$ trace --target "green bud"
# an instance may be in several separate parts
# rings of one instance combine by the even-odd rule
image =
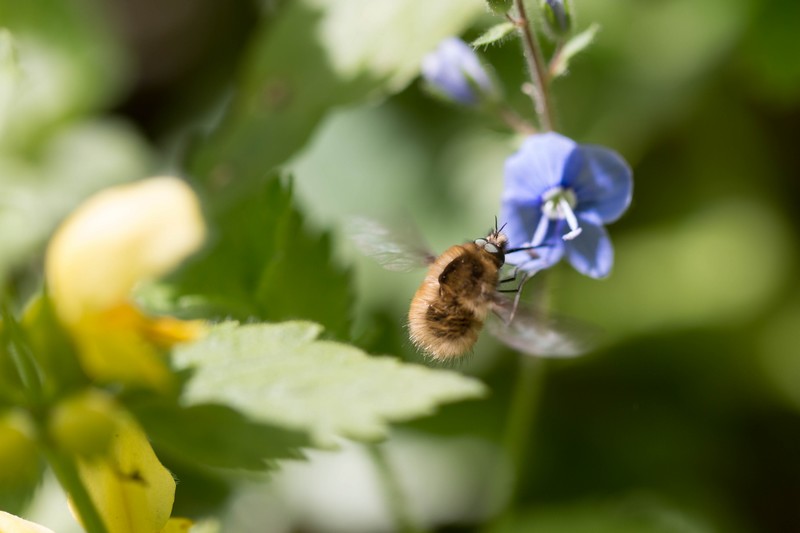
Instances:
[[[81,456],[90,457],[104,454],[108,449],[117,426],[116,421],[119,409],[111,397],[107,394],[97,390],[90,390],[71,397],[59,403],[52,412],[48,422],[48,431],[55,442],[64,450]]]
[[[35,482],[39,473],[39,459],[36,445],[34,424],[24,412],[13,410],[0,415],[0,491]]]
[[[499,15],[503,15],[507,13],[511,9],[512,5],[512,0],[486,0],[489,7],[492,12]]]
[[[541,6],[546,24],[547,28],[552,35],[558,37],[566,35],[571,31],[572,25],[572,20],[571,9],[569,4],[569,0],[541,0]]]

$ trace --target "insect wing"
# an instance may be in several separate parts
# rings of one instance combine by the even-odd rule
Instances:
[[[421,236],[417,235],[413,225],[408,225],[406,233],[402,234],[391,230],[374,220],[366,217],[353,217],[347,224],[347,231],[351,239],[359,250],[365,255],[372,258],[389,271],[406,272],[429,265],[435,260],[435,256],[430,252]]]
[[[514,311],[514,302],[498,295],[492,307],[496,317],[488,322],[488,330],[503,343],[528,355],[552,358],[567,358],[579,356],[592,350],[599,342],[600,332],[597,328],[577,320],[554,316],[546,316],[528,306],[521,305]]]

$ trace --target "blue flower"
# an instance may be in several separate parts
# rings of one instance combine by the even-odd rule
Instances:
[[[422,62],[422,75],[424,79],[431,87],[435,91],[462,104],[469,105],[477,103],[480,95],[476,95],[476,89],[487,96],[495,93],[495,88],[489,76],[472,48],[461,40],[455,37],[450,37],[441,42],[435,51],[427,55]]]
[[[610,149],[589,145],[581,145],[562,135],[551,132],[529,136],[518,151],[507,159],[505,169],[505,184],[500,218],[506,223],[506,233],[513,247],[542,246],[534,250],[511,253],[506,261],[530,273],[553,266],[564,257],[582,274],[595,278],[601,278],[609,275],[613,262],[613,247],[604,226],[618,219],[630,204],[632,193],[632,172],[622,157]]]

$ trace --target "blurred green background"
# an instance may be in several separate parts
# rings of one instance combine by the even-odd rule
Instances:
[[[559,311],[602,326],[608,342],[580,360],[547,361],[513,514],[496,526],[499,532],[786,532],[800,529],[800,300],[797,270],[800,188],[797,124],[800,119],[800,4],[792,0],[574,0],[578,28],[601,24],[595,45],[574,60],[568,75],[554,84],[560,131],[582,142],[603,144],[620,152],[634,166],[634,201],[627,215],[609,228],[616,247],[615,269],[607,281],[586,280],[562,264],[551,276],[552,297]],[[423,273],[390,274],[356,254],[342,230],[348,215],[368,215],[400,227],[413,221],[436,250],[484,234],[498,211],[505,159],[520,142],[496,121],[428,97],[415,78],[421,56],[449,33],[474,38],[494,22],[479,0],[306,0],[217,2],[189,0],[0,0],[0,69],[0,277],[23,299],[38,286],[41,251],[54,226],[85,196],[103,186],[156,173],[177,173],[192,180],[205,200],[219,242],[240,231],[257,243],[270,215],[232,220],[231,214],[276,167],[293,176],[294,201],[307,227],[331,232],[338,274],[319,274],[311,251],[301,276],[323,276],[329,292],[295,277],[258,312],[244,310],[239,318],[308,318],[324,322],[333,336],[374,352],[424,363],[405,339],[404,312]],[[484,335],[471,357],[456,369],[485,379],[493,391],[490,399],[448,406],[431,417],[399,427],[385,445],[417,521],[439,531],[470,531],[508,499],[508,467],[499,451],[517,367],[516,356]],[[311,462],[289,464],[267,484],[252,482],[226,500],[178,491],[178,510],[223,510],[230,531],[382,531],[389,528],[386,508],[363,448],[344,444],[342,452],[311,452]],[[531,118],[530,102],[518,89],[526,78],[518,45],[514,40],[480,51],[505,86],[506,101]],[[293,241],[264,240],[289,255]],[[303,250],[329,246],[326,237],[298,248]],[[184,482],[203,494],[202,477]],[[40,501],[37,517],[55,513]],[[212,281],[189,276],[191,288]]]

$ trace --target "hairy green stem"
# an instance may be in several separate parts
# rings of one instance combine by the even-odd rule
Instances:
[[[521,484],[522,476],[528,465],[527,461],[534,455],[531,450],[532,446],[530,437],[534,430],[543,385],[547,359],[519,353],[517,357],[517,374],[508,409],[502,444],[503,450],[512,470],[507,507],[484,530],[488,532],[495,531],[511,514]],[[550,308],[550,294],[549,290],[551,273],[542,272],[537,275],[539,282],[534,286],[531,300],[536,311],[545,316]]]
[[[391,467],[384,447],[377,444],[368,444],[367,448],[377,469],[381,483],[382,484],[390,512],[394,522],[395,530],[402,533],[420,533],[421,530],[417,528],[410,514],[407,502],[396,476]]]
[[[74,509],[87,533],[109,533],[85,486],[80,478],[76,464],[70,456],[49,446],[44,446],[44,453],[49,463],[61,485],[70,497]]]
[[[526,465],[526,458],[530,456],[530,435],[533,428],[543,382],[545,359],[518,354],[518,370],[506,426],[506,432],[504,436],[503,447],[513,469],[512,483],[510,493],[510,500],[512,504],[520,484],[521,475]]]
[[[524,0],[514,0],[518,20],[513,21],[518,29],[523,46],[524,54],[533,86],[533,92],[532,96],[541,127],[544,131],[550,131],[554,129],[554,117],[550,97],[547,70],[542,52],[534,33],[533,28],[528,18],[524,4]]]
[[[517,114],[514,110],[507,106],[503,105],[498,105],[496,108],[496,113],[505,124],[517,133],[524,135],[530,135],[536,133],[537,129],[533,125]]]
[[[508,489],[508,502],[498,515],[494,517],[480,529],[485,533],[492,533],[505,530],[508,521],[512,516],[519,489],[527,464],[527,459],[532,456],[530,438],[535,421],[544,375],[545,359],[518,354],[516,379],[508,410],[502,444],[503,450],[511,470],[511,477]],[[490,490],[498,490],[505,487],[505,476],[496,476],[494,483],[490,485]]]

